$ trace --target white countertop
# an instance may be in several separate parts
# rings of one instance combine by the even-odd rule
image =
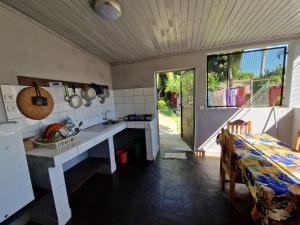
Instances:
[[[35,148],[31,150],[26,152],[27,156],[37,157],[48,158],[54,161],[55,166],[60,165],[66,162],[80,154],[88,150],[94,146],[112,137],[117,133],[127,128],[141,128],[139,129],[151,128],[151,124],[153,120],[151,121],[122,121],[115,124],[106,125],[100,124],[81,130],[76,140],[58,149],[42,148]]]

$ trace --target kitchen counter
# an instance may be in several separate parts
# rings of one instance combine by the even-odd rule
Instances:
[[[66,224],[71,217],[71,210],[69,204],[64,171],[64,165],[76,158],[86,153],[90,155],[90,151],[95,154],[95,147],[101,143],[108,142],[108,147],[110,166],[110,173],[113,173],[116,169],[114,142],[113,139],[114,135],[128,128],[131,129],[144,129],[145,133],[147,160],[154,160],[159,150],[157,122],[155,117],[152,121],[122,121],[115,124],[104,125],[100,124],[84,129],[78,134],[77,140],[59,149],[39,148],[32,149],[26,153],[33,185],[40,188],[46,189],[51,191],[51,197],[44,201],[35,209],[33,214],[37,218],[35,222],[43,222],[43,224]],[[93,162],[92,161],[94,168],[97,163],[97,156]],[[52,207],[47,204],[52,201],[52,205],[53,210],[47,210]],[[76,166],[76,170],[80,172],[80,165]],[[88,160],[82,163],[87,164]]]
[[[59,149],[39,148],[35,148],[27,152],[27,156],[39,157],[48,158],[52,161],[54,167],[58,166],[70,160],[80,154],[81,154],[89,149],[94,146],[113,136],[115,134],[127,128],[127,124],[124,122],[119,122],[119,123],[107,125],[99,124],[89,128],[82,130],[78,135],[76,140]]]

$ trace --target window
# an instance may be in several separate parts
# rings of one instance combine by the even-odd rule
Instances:
[[[284,79],[287,46],[262,49],[258,49],[246,50],[229,54],[211,55],[207,56],[207,107],[248,107],[252,106],[263,107],[276,105],[277,106],[282,105],[282,98]]]

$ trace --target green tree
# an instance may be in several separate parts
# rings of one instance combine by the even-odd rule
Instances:
[[[168,72],[167,75],[166,89],[164,90],[167,92],[176,92],[174,93],[179,94],[180,90],[180,75],[179,75],[176,73],[172,72]]]

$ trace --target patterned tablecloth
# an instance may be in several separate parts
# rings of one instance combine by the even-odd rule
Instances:
[[[244,181],[254,199],[256,204],[251,213],[253,218],[257,224],[263,225],[268,224],[268,218],[276,220],[285,220],[296,214],[296,206],[300,196],[300,153],[296,152],[290,147],[278,140],[267,134],[241,134],[235,136],[234,141],[235,149],[237,156],[237,165],[242,174]]]

